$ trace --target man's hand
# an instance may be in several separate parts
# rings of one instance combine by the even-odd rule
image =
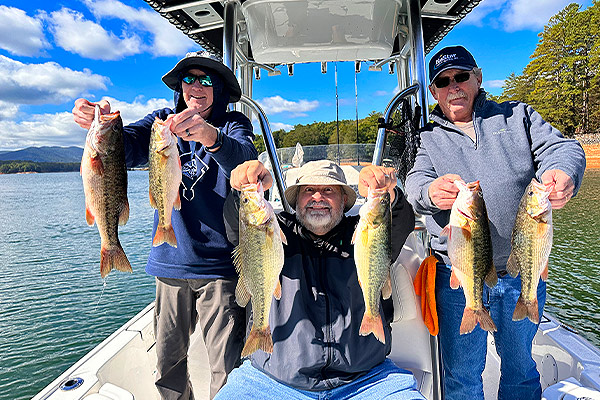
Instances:
[[[429,185],[428,194],[433,204],[441,210],[447,210],[451,209],[454,202],[457,197],[459,191],[458,187],[454,183],[454,181],[463,179],[459,175],[453,174],[446,174],[436,179]]]
[[[575,186],[571,178],[564,172],[558,169],[552,169],[554,170],[549,170],[543,173],[541,177],[542,183],[546,185],[550,184],[554,184],[554,188],[550,194],[549,199],[553,209],[559,209],[565,206],[572,197],[573,195]]]
[[[256,184],[260,181],[263,186],[263,190],[268,190],[272,185],[273,181],[270,173],[266,167],[258,160],[249,160],[237,166],[236,168],[232,170],[230,178],[230,183],[233,188],[239,191],[241,190],[241,186],[245,184]]]
[[[94,119],[95,115],[95,106],[98,105],[100,106],[100,111],[101,115],[107,114],[111,111],[109,102],[106,100],[102,100],[97,103],[93,103],[84,98],[80,98],[75,101],[72,111],[74,121],[81,127],[87,130],[89,129]]]
[[[362,197],[367,197],[369,189],[373,190],[376,189],[385,188],[390,194],[390,201],[393,202],[395,198],[395,193],[394,188],[398,182],[393,167],[385,167],[372,165],[368,165],[361,169],[359,176],[359,192]]]
[[[170,121],[170,130],[177,136],[187,141],[192,141],[199,142],[205,146],[213,146],[217,140],[217,129],[201,117],[198,109],[188,108],[177,114],[172,114],[168,116],[167,121]]]

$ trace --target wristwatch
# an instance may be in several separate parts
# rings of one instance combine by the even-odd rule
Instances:
[[[205,146],[205,149],[210,152],[222,146],[223,142],[223,133],[221,128],[216,128],[217,130],[217,138],[215,143],[211,146]]]

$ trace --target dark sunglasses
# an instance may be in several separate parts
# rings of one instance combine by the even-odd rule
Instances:
[[[184,75],[182,79],[183,82],[190,85],[194,84],[197,79],[201,85],[205,87],[212,87],[212,81],[210,77],[211,76],[205,75],[200,76],[191,74],[187,73],[189,74]]]
[[[451,79],[453,80],[457,83],[461,83],[465,82],[469,80],[471,75],[471,71],[465,71],[467,72],[462,72],[457,74],[452,77],[448,77],[448,76],[435,79],[433,83],[438,89],[444,88],[450,85]]]

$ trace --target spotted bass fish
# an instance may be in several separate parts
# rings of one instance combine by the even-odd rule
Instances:
[[[281,231],[272,207],[264,198],[262,184],[242,185],[240,197],[239,222],[239,244],[233,251],[234,264],[239,275],[239,279],[236,289],[236,301],[240,306],[245,307],[251,298],[253,315],[253,324],[241,354],[243,358],[259,349],[271,354],[273,350],[273,341],[268,321],[273,295],[277,299],[281,299],[281,287],[279,278],[284,262],[284,256],[283,243],[287,243]]]
[[[385,339],[382,316],[380,314],[380,299],[382,295],[386,299],[391,296],[390,266],[391,262],[391,220],[390,195],[386,189],[377,189],[369,192],[367,201],[359,210],[360,218],[354,233],[352,241],[354,245],[354,255],[358,278],[363,294],[365,309],[359,332],[363,337],[372,333],[380,342],[385,343]]]
[[[554,186],[539,183],[534,177],[521,198],[511,239],[512,248],[507,265],[507,270],[511,276],[516,277],[519,273],[521,277],[521,293],[516,305],[512,320],[521,320],[526,317],[535,324],[539,323],[539,317],[537,295],[537,289],[540,277],[545,282],[548,276],[548,261],[551,250],[553,237],[552,208],[548,198]]]
[[[443,230],[441,236],[448,236],[448,255],[452,264],[450,283],[451,289],[458,289],[461,285],[464,292],[466,303],[460,328],[460,334],[470,333],[479,324],[481,328],[487,331],[496,331],[496,327],[488,312],[483,306],[483,289],[484,281],[490,288],[497,284],[497,273],[493,263],[491,238],[486,208],[480,186],[478,181],[467,183],[460,180],[453,181],[459,189],[457,198],[453,204],[450,215],[450,222]]]
[[[101,251],[100,270],[102,279],[113,269],[126,272],[132,272],[131,265],[123,250],[118,237],[118,225],[124,225],[129,219],[129,205],[127,197],[127,175],[123,140],[122,123],[119,111],[104,115],[100,115],[100,108],[96,105],[95,112],[95,118],[88,131],[80,169],[85,194],[86,220],[89,226],[96,224],[101,238]]]
[[[149,196],[151,206],[158,211],[158,222],[152,245],[157,246],[166,243],[173,247],[177,247],[177,240],[171,223],[172,209],[181,210],[181,203],[179,189],[182,179],[181,165],[176,137],[167,126],[165,121],[156,118],[152,126],[149,149]]]

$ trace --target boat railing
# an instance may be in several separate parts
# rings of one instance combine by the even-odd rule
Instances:
[[[262,132],[263,139],[271,164],[276,186],[280,193],[284,193],[286,188],[280,164],[278,158],[275,144],[271,129],[265,113],[257,102],[250,98],[244,95],[243,94],[239,102],[250,108],[257,116]],[[283,195],[281,199],[285,211],[292,212],[292,208]]]

